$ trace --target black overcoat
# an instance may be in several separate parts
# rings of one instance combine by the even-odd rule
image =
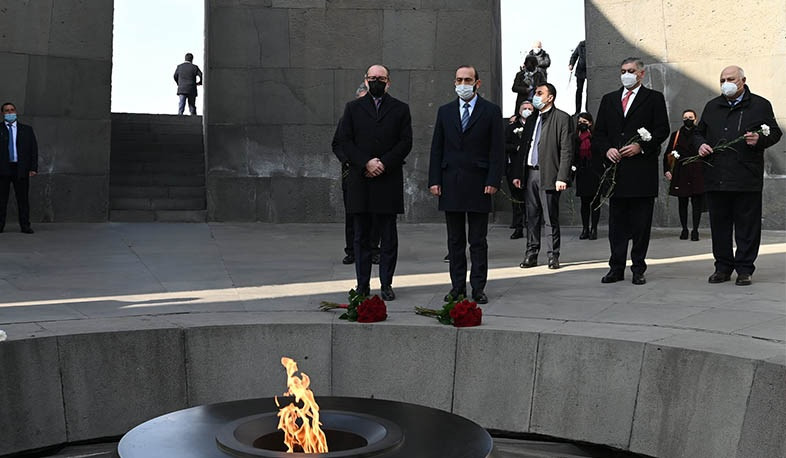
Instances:
[[[575,131],[572,136],[573,144],[573,164],[576,168],[575,179],[575,183],[576,195],[580,197],[595,197],[600,183],[600,178],[604,171],[603,162],[605,156],[592,149],[590,158],[580,158],[580,146],[579,131]],[[593,140],[591,135],[590,140],[590,145],[592,145]]]
[[[412,130],[409,106],[387,94],[383,96],[379,111],[377,112],[372,96],[368,95],[347,103],[339,125],[338,140],[341,150],[350,163],[346,179],[347,193],[347,213],[366,213],[395,214],[404,212],[403,181],[403,164],[412,147]],[[380,159],[385,168],[385,172],[376,177],[365,177],[366,163],[375,157]]]
[[[38,172],[38,147],[36,138],[33,128],[27,124],[22,124],[17,121],[16,151],[17,153],[17,176],[20,178],[28,177],[30,171]],[[9,176],[10,172],[9,151],[8,147],[9,139],[9,133],[4,122],[0,121],[0,176]]]
[[[492,196],[483,192],[486,185],[499,188],[504,166],[504,129],[501,111],[498,106],[478,96],[477,100],[466,131],[462,132],[459,112],[460,98],[438,108],[431,148],[429,171],[429,186],[440,185],[443,193],[439,199],[439,211],[489,213],[492,209]]]
[[[624,158],[619,162],[616,178],[616,186],[612,196],[617,198],[636,197],[657,197],[660,177],[659,168],[659,158],[663,141],[669,136],[670,131],[664,96],[663,93],[641,86],[628,111],[628,115],[624,116],[621,103],[623,87],[603,96],[598,110],[592,142],[593,154],[599,154],[605,157],[610,148],[621,148],[637,135],[637,130],[643,127],[651,134],[651,141],[638,141],[643,153],[630,157]]]
[[[716,191],[761,192],[763,188],[764,150],[780,140],[782,133],[775,121],[771,103],[762,97],[752,94],[746,84],[742,100],[734,106],[730,106],[724,96],[716,97],[707,103],[702,114],[693,142],[696,149],[704,142],[713,147],[722,141],[731,141],[745,134],[746,131],[757,131],[765,123],[770,129],[770,136],[760,135],[757,145],[749,146],[743,141],[734,144],[730,150],[722,150],[707,156],[705,160],[712,166],[704,164],[705,191]]]

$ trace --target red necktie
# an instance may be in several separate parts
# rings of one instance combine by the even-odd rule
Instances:
[[[629,90],[625,95],[622,100],[622,104],[623,114],[625,114],[628,102],[633,93],[634,92]]]

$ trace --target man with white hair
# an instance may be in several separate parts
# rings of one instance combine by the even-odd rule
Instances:
[[[704,168],[705,188],[710,219],[713,255],[715,260],[715,271],[708,279],[709,283],[721,283],[730,280],[732,270],[737,272],[736,286],[750,286],[761,239],[762,196],[765,149],[775,144],[781,139],[782,133],[775,121],[771,104],[768,100],[752,93],[747,85],[743,69],[733,64],[723,69],[720,75],[720,95],[706,103],[693,144],[708,163]],[[737,245],[736,254],[733,250],[733,238]]]

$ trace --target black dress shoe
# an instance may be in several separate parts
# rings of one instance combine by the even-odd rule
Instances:
[[[381,298],[385,301],[391,301],[395,300],[396,296],[393,290],[391,285],[383,285],[381,288]]]
[[[690,238],[691,241],[698,241],[699,239],[699,235],[698,230],[694,229],[691,233]]]
[[[689,232],[686,228],[682,229],[681,233],[679,237],[682,240],[687,240],[689,237]]]
[[[729,273],[725,273],[718,271],[716,271],[708,278],[708,282],[713,284],[718,283],[722,283],[730,280],[731,276]]]
[[[443,259],[443,262],[448,263],[450,262],[449,255],[448,253]]]
[[[457,290],[455,289],[451,289],[449,293],[444,296],[444,301],[446,302],[450,302],[455,300],[459,298],[460,297],[466,297],[466,291]]]
[[[736,277],[735,285],[740,286],[748,286],[752,284],[751,275],[749,274],[738,274],[737,279]]]
[[[374,253],[376,254],[372,254],[372,256],[371,260],[372,264],[377,265],[380,263],[380,254],[378,253]]]
[[[33,234],[34,232],[34,230],[30,227],[23,227],[22,229],[21,227],[21,232],[27,234]]]
[[[582,232],[580,234],[579,238],[580,240],[584,240],[589,238],[589,231],[587,228],[583,228]]]
[[[472,296],[474,301],[478,304],[487,304],[488,302],[488,298],[482,289],[481,291],[475,291]]]
[[[521,262],[519,266],[522,268],[529,268],[537,266],[537,255],[532,255],[528,256]]]
[[[615,282],[624,280],[624,276],[622,273],[618,273],[611,271],[609,271],[601,280],[602,283],[613,283]]]
[[[353,255],[349,255],[348,253],[342,260],[342,264],[346,265],[353,264],[355,261],[355,259]]]
[[[553,256],[548,258],[548,268],[551,269],[555,270],[560,268],[559,257],[557,256]]]
[[[646,279],[644,274],[633,273],[632,282],[635,285],[643,285],[646,283]]]
[[[370,297],[370,287],[368,286],[356,286],[355,289],[356,293],[363,296],[368,297]]]
[[[590,240],[596,240],[598,236],[597,233],[597,228],[593,228],[590,232],[588,238]]]
[[[520,239],[524,237],[523,232],[523,230],[519,228],[518,228],[511,234],[510,239]]]

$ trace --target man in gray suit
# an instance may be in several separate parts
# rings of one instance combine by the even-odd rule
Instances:
[[[546,244],[549,269],[559,269],[560,239],[559,210],[559,199],[562,191],[566,189],[569,181],[572,158],[572,142],[571,137],[573,122],[568,114],[555,107],[556,89],[551,83],[543,83],[536,88],[533,103],[534,107],[539,110],[529,151],[524,161],[516,161],[520,164],[514,172],[513,186],[525,188],[525,195],[528,231],[525,258],[520,265],[523,269],[536,266],[541,244],[541,222],[545,221],[546,230],[552,234],[546,236]]]
[[[197,95],[197,86],[202,85],[202,73],[198,66],[193,64],[193,54],[187,53],[185,56],[185,62],[178,65],[174,74],[174,79],[178,86],[177,93],[179,97],[179,103],[178,114],[182,115],[184,112],[186,100],[188,101],[189,108],[191,115],[196,115],[196,107],[195,102]]]

